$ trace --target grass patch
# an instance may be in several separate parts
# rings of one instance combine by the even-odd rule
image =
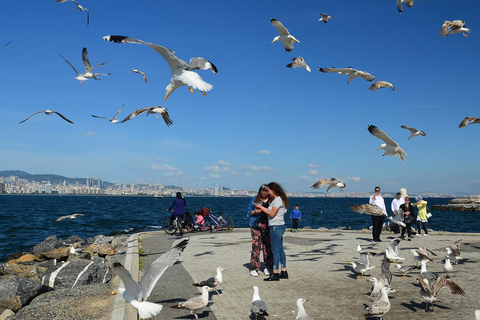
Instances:
[[[141,248],[139,248],[139,255],[144,255],[145,253],[145,251]]]
[[[144,268],[143,259],[140,258],[139,261],[139,270],[143,270]]]

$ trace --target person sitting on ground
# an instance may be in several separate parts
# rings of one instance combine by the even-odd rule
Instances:
[[[201,212],[199,211],[198,211],[194,213],[195,219],[195,225],[198,226],[204,226],[205,222],[205,220]]]
[[[186,211],[185,213],[184,228],[187,229],[188,232],[192,231],[194,226],[194,221],[192,215],[191,216],[190,212]]]

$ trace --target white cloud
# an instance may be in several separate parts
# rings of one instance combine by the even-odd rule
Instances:
[[[269,155],[272,153],[268,150],[261,150],[257,153],[264,155]]]
[[[217,165],[212,166],[208,166],[204,168],[204,171],[215,172],[226,172],[230,171],[230,168],[227,166],[223,167],[216,164]]]
[[[361,178],[359,177],[351,177],[351,180],[355,182],[360,182],[361,180]]]
[[[271,167],[267,166],[260,166],[244,165],[242,168],[246,170],[254,171],[256,172],[260,172],[273,171],[273,169]]]
[[[311,163],[306,167],[311,168],[316,168],[323,167],[326,165],[323,163],[319,164],[313,163]]]
[[[322,173],[325,175],[328,175],[333,176],[334,174],[334,172],[328,171]]]
[[[163,161],[163,159],[159,157],[155,158],[152,160],[155,162],[159,162]]]
[[[298,176],[299,179],[308,180],[312,179],[312,177],[307,175],[301,175],[303,176]]]
[[[180,171],[180,169],[173,166],[167,165],[168,164],[163,164],[161,165],[152,165],[152,170],[161,171]]]
[[[401,162],[403,163],[401,164],[403,167],[407,167],[409,165],[405,162]]]
[[[218,174],[210,174],[210,178],[212,178],[216,179],[221,178],[221,175],[217,173]]]
[[[206,180],[208,178],[204,176],[203,176],[199,178],[202,180]]]
[[[95,132],[91,131],[90,132],[86,132],[85,135],[86,136],[91,136],[95,135]]]
[[[216,165],[221,166],[230,166],[230,162],[224,161],[225,160],[221,160],[217,162]]]
[[[313,176],[317,176],[319,173],[317,170],[313,169],[312,169],[308,171],[307,174],[308,175]]]
[[[182,171],[171,171],[164,174],[165,177],[173,177],[177,178],[184,175],[184,172]]]
[[[253,174],[249,172],[248,172],[244,175],[246,176],[250,176],[248,177],[253,176]]]

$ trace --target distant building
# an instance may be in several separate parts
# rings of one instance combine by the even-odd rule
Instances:
[[[40,184],[40,186],[38,186],[38,193],[41,194],[43,193],[43,188]]]
[[[46,184],[45,187],[45,193],[48,194],[52,194],[52,184],[51,186],[50,182]]]
[[[5,192],[5,184],[2,182],[0,182],[0,194],[6,193]]]
[[[223,190],[223,186],[220,184],[214,184],[213,187],[213,195],[216,196],[222,196]]]

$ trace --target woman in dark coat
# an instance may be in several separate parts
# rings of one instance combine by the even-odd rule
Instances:
[[[410,201],[410,197],[405,197],[405,203],[400,206],[400,208],[404,213],[404,223],[406,224],[406,228],[402,228],[401,238],[403,239],[405,235],[405,231],[407,232],[408,236],[408,241],[411,241],[411,236],[412,226],[416,221],[415,215],[414,208]]]

